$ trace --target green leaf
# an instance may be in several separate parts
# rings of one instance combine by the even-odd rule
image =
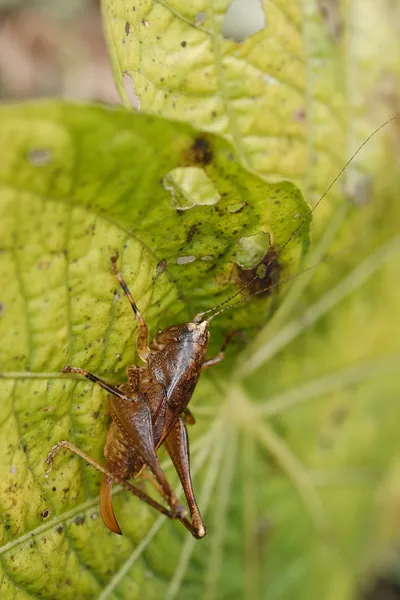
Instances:
[[[233,458],[226,455],[221,471],[221,483],[215,499],[215,516],[211,549],[203,544],[192,563],[183,556],[171,585],[172,595],[180,591],[185,598],[354,599],[379,575],[398,574],[398,557],[399,445],[397,438],[399,379],[399,291],[398,121],[380,131],[346,169],[343,186],[337,185],[314,213],[314,243],[307,265],[318,263],[328,253],[335,255],[324,266],[297,279],[271,321],[250,342],[229,377],[229,392],[222,410],[227,423],[234,423]],[[103,0],[107,36],[117,85],[124,104],[129,108],[133,89],[142,111],[193,124],[201,131],[213,131],[228,141],[243,165],[270,181],[283,176],[299,184],[308,202],[315,204],[342,168],[371,133],[398,112],[400,64],[397,6],[362,0],[343,2],[281,0],[260,2],[264,15],[264,28],[238,42],[227,39],[226,10],[239,2],[138,1],[133,12],[125,0]]]
[[[102,0],[106,30],[116,83],[125,107],[140,106],[140,111],[193,124],[200,130],[216,133],[230,142],[244,166],[271,180],[288,178],[303,186],[310,200],[316,198],[343,163],[340,150],[347,145],[345,55],[330,34],[332,26],[323,22],[316,2],[307,2],[303,5],[297,0],[287,0],[251,2],[242,15],[236,13],[241,2],[228,0],[199,2],[138,0],[133,9],[127,0]],[[240,43],[231,39],[235,22],[250,14],[254,12],[255,25],[241,35]],[[319,169],[310,171],[317,160]]]
[[[179,523],[166,524],[137,500],[117,490],[116,510],[125,535],[119,538],[104,528],[98,513],[99,474],[71,455],[58,455],[51,475],[45,479],[45,458],[55,443],[68,438],[96,460],[101,460],[108,423],[106,395],[88,382],[59,373],[66,363],[84,367],[114,382],[125,380],[124,368],[136,360],[135,342],[136,324],[130,307],[117,286],[110,267],[110,256],[118,249],[121,269],[153,334],[159,328],[186,319],[228,297],[242,286],[245,271],[235,263],[241,237],[263,232],[280,247],[304,219],[304,227],[298,231],[280,263],[280,275],[293,273],[307,243],[309,210],[297,189],[289,183],[269,184],[243,171],[226,143],[210,135],[202,136],[188,126],[104,108],[45,103],[0,109],[1,168],[0,173],[0,303],[1,450],[3,458],[1,468],[2,545],[1,550],[2,598],[21,597],[73,598],[114,597],[114,587],[122,597],[160,598],[174,569],[186,533]],[[197,426],[192,438],[195,479],[203,511],[210,504],[225,435],[220,418],[212,426],[207,418]],[[208,182],[202,190],[202,200],[187,206],[173,208],[165,179],[173,172],[196,168]],[[231,311],[212,328],[216,348],[227,327],[238,329],[261,324],[266,317],[268,299],[258,296],[241,310]],[[205,376],[197,397],[217,402],[224,392]],[[221,196],[215,203],[214,189]],[[241,210],[229,210],[240,203]]]
[[[398,129],[396,121],[377,134],[346,172],[346,184],[317,207],[311,265],[330,253],[325,265],[296,279],[271,320],[265,319],[266,300],[250,302],[212,322],[215,351],[226,329],[266,323],[258,335],[248,334],[249,342],[239,359],[202,376],[192,404],[198,423],[190,432],[197,494],[209,528],[209,536],[199,544],[175,523],[165,523],[128,495],[117,491],[115,508],[126,535],[120,539],[106,531],[98,517],[97,496],[99,477],[75,458],[60,455],[49,480],[44,480],[44,457],[54,442],[68,436],[100,460],[107,426],[105,396],[88,384],[57,375],[69,356],[114,381],[123,380],[123,367],[134,359],[135,328],[128,305],[111,295],[115,289],[108,267],[109,252],[124,246],[123,269],[153,331],[226,298],[250,272],[232,271],[241,239],[268,234],[274,248],[283,246],[307,208],[290,184],[267,185],[240,170],[236,159],[271,181],[282,175],[300,184],[308,200],[316,201],[343,164],[373,130],[397,111],[399,71],[398,9],[369,0],[350,0],[339,12],[337,3],[283,0],[262,3],[267,27],[238,45],[221,37],[228,2],[135,1],[103,2],[116,77],[122,91],[123,72],[130,92],[133,80],[143,111],[196,125],[198,134],[188,127],[99,109],[48,106],[2,109],[1,245],[12,250],[0,254],[2,316],[0,320],[3,415],[1,426],[3,543],[1,550],[3,597],[94,598],[241,598],[351,600],[377,576],[398,568],[393,551],[398,543],[399,467],[399,284]],[[269,280],[293,274],[308,239],[305,230],[283,250]],[[178,205],[173,210],[166,177],[172,172]],[[199,198],[192,184],[197,173],[205,185]],[[280,206],[270,202],[277,193]]]

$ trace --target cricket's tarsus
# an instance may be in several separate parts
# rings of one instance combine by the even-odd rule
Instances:
[[[116,483],[165,516],[180,521],[196,539],[206,536],[206,528],[195,498],[190,472],[189,445],[186,426],[195,424],[195,419],[189,409],[188,405],[203,369],[214,366],[223,360],[225,349],[233,333],[227,335],[219,353],[215,357],[206,358],[209,339],[209,325],[211,320],[223,312],[277,285],[273,283],[229,305],[258,278],[258,274],[228,299],[210,309],[197,314],[192,321],[169,327],[158,332],[148,345],[148,327],[133,298],[125,281],[118,268],[118,252],[111,257],[112,270],[129,301],[138,322],[137,351],[144,364],[129,366],[127,370],[128,382],[117,385],[110,384],[84,369],[67,365],[61,372],[81,375],[110,392],[110,413],[112,420],[107,436],[104,452],[106,462],[103,466],[69,441],[64,440],[55,445],[45,461],[49,466],[46,477],[50,471],[56,454],[63,448],[77,455],[104,474],[100,494],[100,511],[105,525],[112,531],[118,534],[122,533],[114,513],[112,503],[112,485]],[[166,448],[181,481],[191,519],[186,518],[186,511],[169,484],[155,453],[163,444]],[[371,137],[396,117],[393,117],[374,131],[352,156],[305,218],[298,225],[284,244],[265,266],[266,270],[275,261],[304,224],[349,164]],[[127,481],[143,473],[147,472],[157,492],[162,496],[165,506]],[[279,283],[291,280],[300,274],[296,274]]]

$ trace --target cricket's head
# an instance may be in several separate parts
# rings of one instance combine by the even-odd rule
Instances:
[[[203,346],[208,344],[209,336],[209,323],[207,319],[202,321],[196,320],[199,315],[197,315],[194,320],[176,325],[171,326],[159,332],[152,344],[152,348],[156,344],[158,350],[161,346],[169,343],[190,343],[199,344]]]
[[[209,320],[198,321],[199,314],[192,321],[186,324],[188,331],[194,343],[198,343],[203,345],[208,344],[209,336],[210,336],[209,331]]]

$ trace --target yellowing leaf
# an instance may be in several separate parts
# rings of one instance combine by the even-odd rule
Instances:
[[[116,510],[125,534],[122,538],[109,532],[100,521],[98,509],[99,474],[72,456],[58,456],[50,477],[45,479],[45,458],[55,443],[67,438],[100,461],[108,425],[107,396],[85,381],[59,373],[66,363],[85,367],[114,382],[124,381],[126,365],[135,362],[136,321],[112,274],[109,257],[118,249],[121,269],[152,331],[187,318],[221,301],[241,287],[240,271],[235,262],[237,239],[265,227],[278,246],[299,226],[293,215],[302,213],[305,227],[297,232],[281,266],[282,272],[292,273],[307,244],[308,207],[295,187],[290,184],[269,184],[243,171],[226,143],[208,135],[199,146],[199,133],[187,126],[103,108],[47,103],[0,109],[0,304],[0,396],[1,402],[0,447],[2,454],[0,485],[2,598],[39,596],[44,591],[47,598],[111,598],[119,583],[125,597],[159,598],[174,568],[186,532],[176,522],[167,527],[140,502],[117,491]],[[198,494],[205,512],[219,471],[214,453],[222,450],[221,423],[212,426],[206,421],[198,425],[192,452],[194,473],[199,471],[203,484]],[[203,200],[184,211],[172,209],[163,181],[175,169],[195,169],[210,183],[202,192]],[[266,301],[259,297],[252,300],[258,309],[227,312],[230,326],[236,328],[258,324],[266,319]],[[216,401],[222,392],[205,380],[202,394]],[[227,327],[221,319],[212,330],[216,348]],[[125,560],[134,580],[123,580]],[[243,203],[243,209],[233,213],[227,209],[234,203]],[[214,204],[213,189],[218,190],[222,198]],[[190,255],[195,261],[179,260]]]

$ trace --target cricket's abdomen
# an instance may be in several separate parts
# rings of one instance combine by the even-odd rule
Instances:
[[[144,466],[142,461],[135,452],[125,432],[121,429],[117,423],[113,421],[108,432],[104,451],[104,455],[110,470],[114,473],[122,478],[127,480],[138,475]]]

